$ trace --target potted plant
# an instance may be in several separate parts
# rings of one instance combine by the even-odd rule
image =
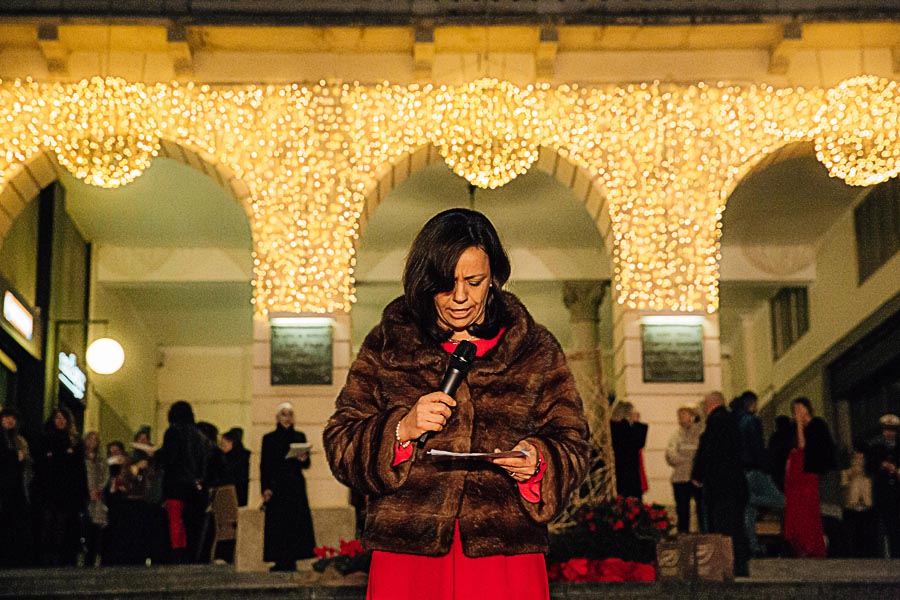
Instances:
[[[608,502],[583,506],[576,511],[572,523],[552,534],[548,559],[548,575],[551,581],[655,581],[655,567],[656,543],[673,532],[673,524],[664,507],[657,504],[648,505],[635,498],[618,497]]]
[[[371,551],[365,550],[359,540],[354,539],[349,541],[340,540],[340,548],[325,546],[315,548],[314,552],[317,558],[312,567],[315,572],[322,574],[322,579],[329,580],[343,584],[364,583],[371,564]]]

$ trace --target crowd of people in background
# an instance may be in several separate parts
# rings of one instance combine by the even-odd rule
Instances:
[[[243,431],[236,427],[219,436],[216,426],[203,422],[196,423],[191,405],[181,400],[171,405],[168,416],[169,425],[160,447],[153,446],[150,426],[141,427],[135,434],[129,453],[123,441],[110,441],[104,448],[98,432],[92,431],[80,437],[72,413],[62,406],[53,410],[39,437],[28,442],[19,430],[19,415],[11,408],[0,410],[0,529],[4,534],[4,543],[0,545],[0,567],[97,565],[206,562],[211,561],[215,514],[209,509],[211,496],[217,489],[233,488],[237,506],[247,505],[250,451],[243,447]],[[223,560],[231,560],[234,546],[215,549]]]
[[[900,558],[900,447],[897,442],[900,420],[895,414],[884,414],[878,422],[882,433],[873,439],[859,441],[852,449],[837,448],[826,421],[815,415],[811,401],[801,396],[791,402],[791,416],[781,415],[774,419],[774,430],[766,440],[756,393],[748,390],[728,403],[720,392],[707,393],[698,407],[680,406],[676,413],[678,427],[670,438],[664,455],[670,467],[678,532],[720,533],[732,537],[736,576],[747,575],[749,558],[767,556],[883,558]],[[613,405],[610,424],[618,495],[640,498],[645,491],[641,453],[648,431],[631,403],[620,400]],[[761,543],[756,533],[759,518],[773,517],[782,529],[773,546]]]
[[[41,436],[29,443],[19,430],[17,411],[6,407],[0,413],[0,530],[5,534],[0,549],[0,567],[207,562],[210,558],[211,528],[210,497],[213,490],[233,485],[237,506],[247,506],[251,453],[243,446],[243,430],[234,427],[221,435],[212,423],[196,422],[190,403],[180,401],[171,405],[162,445],[154,447],[149,425],[136,432],[129,452],[120,440],[104,445],[95,430],[79,437],[72,414],[65,408],[56,408],[45,423]],[[676,413],[678,427],[669,440],[664,456],[670,466],[678,531],[720,532],[733,538],[736,575],[746,574],[748,558],[771,554],[755,533],[760,514],[781,516],[784,544],[779,554],[803,557],[900,558],[900,417],[885,413],[878,422],[882,433],[844,452],[836,447],[825,420],[815,416],[811,402],[802,396],[791,403],[792,416],[780,415],[774,419],[774,429],[766,443],[756,395],[748,390],[727,404],[719,391],[708,394],[699,407],[680,406]],[[275,430],[264,437],[261,456],[261,495],[266,512],[264,560],[275,563],[272,570],[294,570],[296,560],[312,557],[315,543],[303,472],[310,465],[308,449],[290,454],[292,445],[306,445],[306,435],[294,429],[293,407],[288,402],[277,407]],[[647,489],[642,453],[649,429],[631,403],[621,400],[612,407],[611,427],[618,495],[640,498]],[[218,553],[218,557],[231,561],[233,547]]]

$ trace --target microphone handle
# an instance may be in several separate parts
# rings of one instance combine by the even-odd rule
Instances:
[[[450,368],[445,374],[440,386],[439,391],[443,392],[452,397],[466,376],[466,373],[456,368]],[[420,436],[417,443],[420,447],[424,445],[433,432],[427,431]]]

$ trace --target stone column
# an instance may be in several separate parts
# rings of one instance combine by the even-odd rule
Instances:
[[[347,540],[355,538],[355,515],[349,500],[349,490],[333,478],[325,458],[322,437],[324,427],[334,410],[335,399],[346,379],[351,360],[350,314],[331,315],[333,326],[332,385],[271,386],[271,326],[267,319],[258,317],[254,319],[253,369],[252,384],[251,427],[245,435],[245,445],[253,451],[251,466],[250,499],[247,507],[240,510],[236,554],[236,565],[240,571],[262,570],[268,567],[262,560],[263,521],[260,516],[259,461],[262,436],[275,428],[276,407],[286,400],[294,405],[296,428],[304,432],[313,446],[311,454],[311,467],[305,471],[307,491],[312,513],[317,545],[336,546],[341,538]]]
[[[570,312],[572,342],[567,354],[567,360],[583,400],[586,414],[590,424],[593,444],[596,450],[592,460],[587,489],[580,491],[578,497],[573,497],[569,512],[582,504],[600,502],[610,498],[614,486],[613,471],[609,468],[613,463],[613,459],[609,429],[607,397],[602,378],[603,372],[598,330],[600,305],[609,286],[609,282],[593,281],[566,281],[564,285],[564,304]]]
[[[644,501],[673,506],[674,500],[670,482],[671,468],[666,464],[664,454],[669,438],[677,427],[677,408],[682,405],[697,405],[705,394],[714,390],[721,390],[722,374],[718,314],[658,312],[629,310],[615,303],[613,307],[615,360],[614,387],[617,398],[630,401],[640,413],[642,422],[649,424],[648,437],[644,450],[644,460],[650,490],[644,496]],[[655,323],[690,324],[700,325],[702,329],[703,381],[688,383],[652,383],[644,381],[643,368],[642,326],[649,322]]]
[[[564,285],[564,303],[570,314],[572,342],[567,354],[568,364],[575,377],[578,388],[590,417],[592,428],[597,424],[596,419],[602,416],[599,412],[605,413],[605,406],[597,407],[601,398],[605,400],[606,394],[603,388],[601,356],[598,331],[599,319],[599,307],[609,286],[608,282],[592,281],[566,281]]]

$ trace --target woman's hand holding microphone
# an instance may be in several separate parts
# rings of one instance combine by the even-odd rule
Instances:
[[[420,397],[416,403],[405,417],[401,420],[397,434],[400,442],[404,443],[418,439],[423,434],[427,432],[439,432],[443,430],[452,414],[451,410],[457,403],[452,397],[440,391],[435,391]]]

